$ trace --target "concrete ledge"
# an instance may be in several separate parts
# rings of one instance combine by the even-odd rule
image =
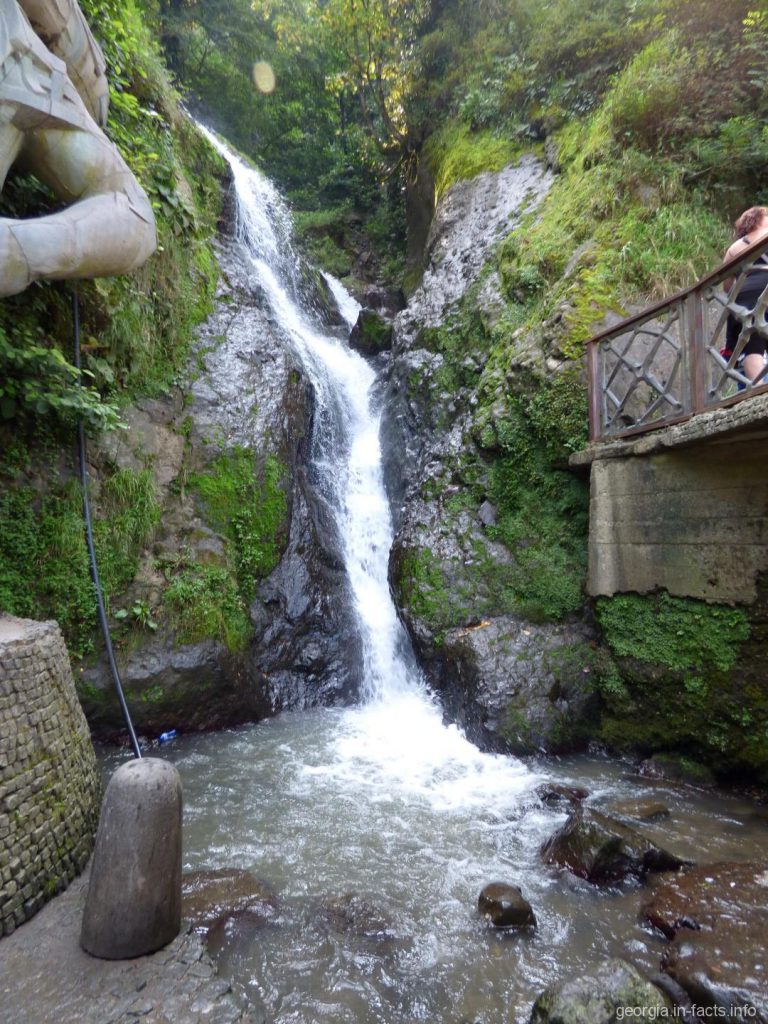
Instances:
[[[762,393],[743,400],[736,405],[699,414],[683,423],[655,430],[648,433],[629,438],[591,444],[585,450],[573,454],[568,461],[572,468],[588,467],[597,460],[643,456],[700,443],[715,444],[720,442],[729,443],[735,441],[768,440],[768,393]]]
[[[759,442],[732,436],[730,442],[670,450],[642,457],[598,459],[591,468],[588,592],[594,596],[608,596],[622,592],[646,593],[663,588],[673,595],[697,598],[713,602],[751,604],[757,598],[756,575],[768,571],[768,440]]]

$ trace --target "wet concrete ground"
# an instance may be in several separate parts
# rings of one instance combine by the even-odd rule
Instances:
[[[264,1015],[232,990],[229,982],[216,976],[216,970],[205,951],[200,937],[186,927],[170,945],[153,955],[125,961],[107,961],[89,957],[79,946],[80,926],[87,888],[87,872],[72,883],[68,890],[46,905],[35,917],[0,942],[0,1019],[11,1024],[208,1024],[264,1024]]]

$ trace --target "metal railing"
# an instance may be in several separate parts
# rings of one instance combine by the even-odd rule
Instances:
[[[768,391],[768,364],[753,381],[745,376],[741,365],[743,349],[755,332],[768,344],[768,325],[765,321],[768,304],[768,266],[757,260],[768,251],[768,239],[762,240],[693,285],[590,338],[587,348],[590,397],[590,441],[606,441],[678,423],[704,411],[738,402],[756,393]],[[764,270],[766,285],[752,310],[735,302],[750,271]],[[728,318],[739,331],[730,355],[725,354]],[[727,292],[722,285],[734,279]]]

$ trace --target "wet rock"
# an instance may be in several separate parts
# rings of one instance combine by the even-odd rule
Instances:
[[[279,913],[280,903],[277,894],[268,884],[260,880],[249,871],[232,868],[222,868],[196,871],[187,873],[182,877],[182,909],[184,917],[190,920],[194,928],[209,929],[218,922],[235,914],[246,912],[252,917],[270,921]]]
[[[361,299],[361,304],[365,307],[383,314],[388,317],[392,317],[405,308],[406,302],[402,291],[389,289],[382,285],[373,284],[365,287]]]
[[[259,587],[251,612],[256,634],[251,659],[266,692],[272,712],[331,704],[355,698],[362,675],[362,655],[358,627],[349,592],[349,585],[335,529],[326,506],[311,490],[311,484],[304,472],[297,472],[288,544],[278,566]]]
[[[593,809],[579,807],[542,847],[542,856],[546,864],[561,866],[595,884],[607,884],[620,882],[630,877],[643,879],[647,874],[664,871],[675,871],[689,863],[658,847],[639,832]]]
[[[389,915],[373,901],[356,893],[348,893],[339,897],[330,899],[319,909],[318,918],[335,933],[369,939],[391,939],[395,934],[393,923]]]
[[[638,769],[641,776],[653,779],[661,779],[698,787],[709,788],[714,787],[716,783],[715,777],[709,768],[683,757],[671,754],[657,754],[642,762]]]
[[[552,183],[552,175],[533,157],[523,157],[518,165],[511,165],[498,172],[487,172],[454,185],[441,200],[432,219],[426,243],[425,269],[421,285],[410,298],[408,311],[424,323],[437,323],[447,306],[458,299],[476,279],[496,243],[511,230],[520,214],[521,198],[525,196],[534,202],[544,196]]]
[[[653,822],[669,817],[670,811],[667,805],[660,801],[648,800],[631,800],[611,803],[609,810],[620,817],[637,821]]]
[[[536,788],[537,794],[543,803],[551,807],[561,809],[567,806],[573,807],[579,804],[589,796],[589,791],[583,787],[551,783],[544,783]]]
[[[615,958],[604,961],[590,974],[552,985],[539,996],[532,1009],[530,1024],[614,1024],[617,1020],[630,1019],[627,1011],[635,1011],[633,1019],[660,1019],[672,1014],[672,1005],[668,997],[647,979],[633,966],[625,961]]]
[[[363,308],[359,313],[357,321],[352,329],[349,338],[350,347],[365,356],[375,356],[391,347],[393,330],[392,323],[373,309]]]
[[[688,994],[695,1004],[720,1008],[722,1018],[728,1013],[735,1019],[768,1022],[768,862],[758,863],[720,863],[696,868],[674,876],[658,879],[641,910],[642,917],[672,940],[662,959],[662,967]]]
[[[213,640],[184,645],[177,643],[172,635],[149,634],[121,659],[120,674],[128,698],[135,727],[142,735],[155,736],[170,728],[186,731],[220,728],[263,717],[271,712],[271,704],[262,686],[242,658],[229,652],[224,645]],[[93,732],[101,738],[114,739],[123,734],[125,726],[106,660],[102,659],[82,672],[81,702]]]
[[[597,712],[592,677],[578,666],[572,671],[562,671],[562,653],[585,643],[586,632],[579,624],[534,624],[509,616],[499,616],[464,628],[446,630],[439,653],[430,657],[430,635],[423,636],[417,626],[414,630],[417,648],[425,659],[427,670],[435,686],[441,690],[447,710],[465,729],[474,742],[489,748],[524,755],[539,752],[563,752],[579,748],[585,744]]]
[[[298,290],[306,306],[314,311],[323,324],[327,326],[341,326],[344,322],[330,288],[321,271],[304,260],[300,258],[297,266]]]
[[[505,882],[494,882],[485,886],[478,897],[478,911],[484,917],[489,919],[494,928],[502,929],[535,928],[537,924],[533,910],[530,904],[523,896],[520,888]]]
[[[274,927],[274,919],[266,917],[256,910],[245,908],[224,915],[212,924],[205,934],[205,948],[223,972],[228,972],[228,961],[232,959],[236,960],[259,942],[263,942],[266,927]]]

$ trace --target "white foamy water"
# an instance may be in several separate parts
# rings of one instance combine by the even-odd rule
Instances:
[[[357,320],[361,307],[360,303],[350,294],[339,280],[329,273],[323,271],[323,276],[327,283],[333,295],[338,307],[340,313],[349,327],[353,327]]]

